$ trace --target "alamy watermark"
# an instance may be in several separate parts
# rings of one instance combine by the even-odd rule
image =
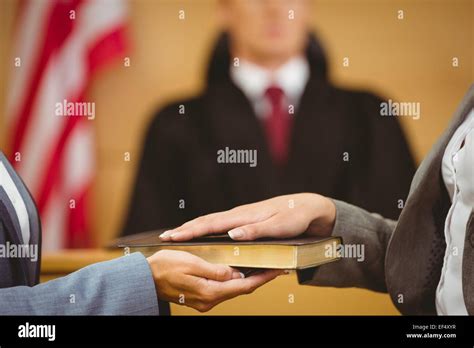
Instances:
[[[249,164],[250,167],[257,167],[257,150],[253,149],[230,149],[229,147],[225,147],[225,149],[219,149],[217,152],[217,163],[228,163]]]
[[[359,262],[363,262],[365,259],[365,244],[340,244],[333,242],[325,245],[325,257],[330,258],[338,257],[343,258],[355,258]]]
[[[5,244],[0,244],[0,258],[29,258],[33,262],[38,262],[38,245],[34,244],[35,245],[23,244],[17,244],[11,243],[7,241]]]
[[[31,324],[27,321],[24,325],[19,325],[18,330],[18,338],[45,338],[49,341],[55,341],[56,326],[53,324],[41,325],[35,324]]]
[[[87,117],[88,120],[95,120],[95,102],[70,102],[65,99],[61,102],[57,102],[55,105],[55,116],[82,117]]]
[[[415,120],[418,120],[421,116],[421,107],[419,102],[396,102],[389,99],[388,101],[380,103],[380,116],[398,116],[411,117]]]

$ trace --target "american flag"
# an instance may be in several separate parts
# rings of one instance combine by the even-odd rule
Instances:
[[[43,249],[48,250],[88,246],[90,242],[89,230],[90,224],[88,201],[87,197],[94,177],[95,165],[94,120],[90,116],[78,114],[78,109],[72,108],[67,116],[59,116],[58,109],[62,105],[96,105],[85,99],[85,93],[97,69],[115,58],[123,56],[125,48],[124,32],[127,13],[126,3],[121,0],[22,0],[19,5],[13,40],[14,44],[12,62],[15,66],[8,85],[7,110],[7,121],[10,159],[35,198],[42,221],[43,231]]]

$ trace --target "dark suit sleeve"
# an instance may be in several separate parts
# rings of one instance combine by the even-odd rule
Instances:
[[[381,292],[387,292],[385,280],[385,256],[389,240],[396,226],[397,222],[383,217],[377,214],[370,213],[360,208],[342,201],[333,200],[336,207],[336,219],[332,234],[342,237],[344,244],[364,247],[359,257],[344,257],[337,261],[314,268],[298,271],[298,280],[301,284],[321,286],[344,287],[359,287]]]
[[[174,115],[171,106],[155,116],[148,129],[144,142],[141,159],[136,177],[133,191],[129,205],[129,209],[122,235],[128,235],[150,230],[173,227],[182,223],[186,220],[184,209],[180,209],[180,199],[184,198],[183,176],[185,172],[182,150],[180,148],[180,138],[183,132],[177,119],[178,115]]]
[[[400,202],[405,202],[415,170],[414,160],[397,117],[380,115],[380,104],[383,100],[368,93],[364,93],[358,96],[357,109],[357,115],[360,122],[364,122],[368,127],[362,127],[355,133],[357,137],[354,144],[356,154],[351,171],[351,176],[360,183],[360,185],[352,185],[351,202],[369,211],[378,213],[388,218],[397,219],[401,211]]]

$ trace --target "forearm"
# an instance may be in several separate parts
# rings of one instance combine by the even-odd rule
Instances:
[[[154,315],[158,314],[158,305],[155,287],[150,268],[146,259],[140,254],[137,253],[113,260],[92,265],[84,268],[65,277],[56,279],[33,287],[15,287],[0,290],[0,314],[5,315]]]

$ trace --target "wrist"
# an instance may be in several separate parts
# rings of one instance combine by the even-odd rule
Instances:
[[[312,219],[309,225],[308,229],[308,233],[324,237],[328,237],[331,236],[335,221],[336,213],[336,208],[334,203],[331,199],[321,195],[317,194],[310,194],[312,203]]]
[[[154,253],[154,254],[146,258],[146,259],[148,263],[153,277],[155,281],[157,280],[157,276],[158,260],[156,253]]]

